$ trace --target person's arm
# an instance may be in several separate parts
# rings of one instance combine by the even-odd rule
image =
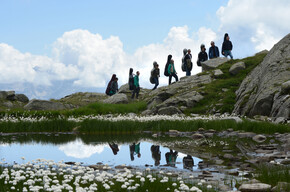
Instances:
[[[210,59],[214,57],[211,55],[213,55],[212,48],[211,46],[209,49],[209,50],[208,54]]]
[[[230,45],[231,49],[230,50],[234,49],[233,48],[232,42],[230,40]]]
[[[225,42],[223,42],[222,47],[222,51],[221,52],[223,56],[224,54],[224,50]]]
[[[221,56],[219,54],[219,49],[216,45],[216,53],[217,57]]]

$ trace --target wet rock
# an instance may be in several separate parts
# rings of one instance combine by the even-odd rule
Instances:
[[[280,162],[280,163],[284,165],[290,165],[290,159],[285,159]]]
[[[114,167],[117,169],[126,169],[124,168],[129,169],[133,169],[133,167],[124,165],[118,165]]]
[[[103,103],[116,104],[124,104],[128,103],[128,98],[126,94],[121,93],[119,94],[120,93],[116,94],[102,101]]]
[[[235,75],[239,73],[240,71],[245,69],[246,67],[244,62],[237,62],[239,63],[235,63],[234,66],[233,64],[229,70],[229,72],[233,75]]]
[[[229,175],[238,176],[239,174],[239,172],[235,170],[232,170],[228,172]]]
[[[201,134],[197,133],[194,134],[190,136],[192,137],[190,138],[195,139],[201,139],[205,138],[205,136]]]
[[[262,143],[267,139],[266,136],[262,135],[258,134],[260,135],[256,135],[252,138],[255,142],[259,143]]]
[[[239,188],[240,191],[243,192],[267,192],[271,190],[271,185],[262,183],[255,183],[253,184],[242,184]]]

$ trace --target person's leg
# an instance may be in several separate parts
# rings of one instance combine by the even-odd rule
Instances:
[[[178,81],[178,77],[175,73],[173,76],[174,76],[176,83]]]
[[[134,85],[133,90],[132,97],[130,98],[134,99],[135,94],[136,90],[136,87]]]
[[[140,89],[140,87],[139,87],[137,88],[136,89],[136,98],[137,100],[139,95]]]
[[[169,78],[169,86],[171,83],[172,75],[170,73]]]
[[[232,60],[233,58],[233,56],[231,51],[229,51],[229,55]]]
[[[155,85],[153,89],[154,91],[156,89],[159,84],[158,79],[159,78],[155,77],[154,80]]]

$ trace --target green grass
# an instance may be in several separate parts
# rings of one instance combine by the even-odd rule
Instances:
[[[185,132],[190,131],[195,131],[200,128],[209,129],[213,129],[217,131],[222,131],[231,128],[236,131],[245,131],[259,133],[272,134],[277,132],[282,133],[290,133],[290,126],[286,125],[279,125],[271,123],[263,122],[254,122],[245,120],[241,123],[237,123],[233,120],[212,120],[208,121],[204,120],[184,121],[167,121],[163,120],[159,121],[153,121],[141,122],[128,120],[118,121],[101,120],[91,119],[87,119],[80,122],[76,122],[68,121],[65,119],[57,119],[55,120],[45,120],[37,122],[29,122],[25,121],[15,122],[0,122],[0,132],[6,133],[19,132],[70,132],[74,131],[82,133],[97,134],[125,134],[140,133],[144,131],[161,132],[166,132],[170,130],[176,130]]]
[[[273,165],[265,164],[263,164],[257,167],[257,175],[256,179],[262,182],[269,184],[273,187],[277,185],[279,181],[280,182],[288,182],[289,184],[290,178],[290,168],[289,166]],[[290,186],[288,186],[287,191],[290,191]]]
[[[231,60],[217,68],[222,70],[224,74],[220,77],[214,81],[209,84],[205,85],[203,89],[199,89],[204,92],[205,92],[203,100],[198,103],[192,108],[187,110],[186,113],[208,114],[215,105],[216,110],[221,113],[226,113],[226,112],[230,113],[233,111],[236,97],[235,92],[239,87],[243,80],[256,66],[262,62],[266,54],[260,54],[255,56],[242,59]],[[236,75],[232,75],[228,72],[231,66],[239,61],[243,61],[247,68]],[[223,93],[222,89],[227,87],[228,91],[224,92]],[[219,106],[216,105],[217,103],[222,104]]]

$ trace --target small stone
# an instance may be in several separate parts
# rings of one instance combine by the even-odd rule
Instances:
[[[267,136],[261,135],[257,135],[252,138],[255,142],[260,143],[264,142],[267,138],[265,137]]]
[[[194,134],[190,137],[193,139],[201,139],[205,138],[205,136],[201,134],[197,133]]]

